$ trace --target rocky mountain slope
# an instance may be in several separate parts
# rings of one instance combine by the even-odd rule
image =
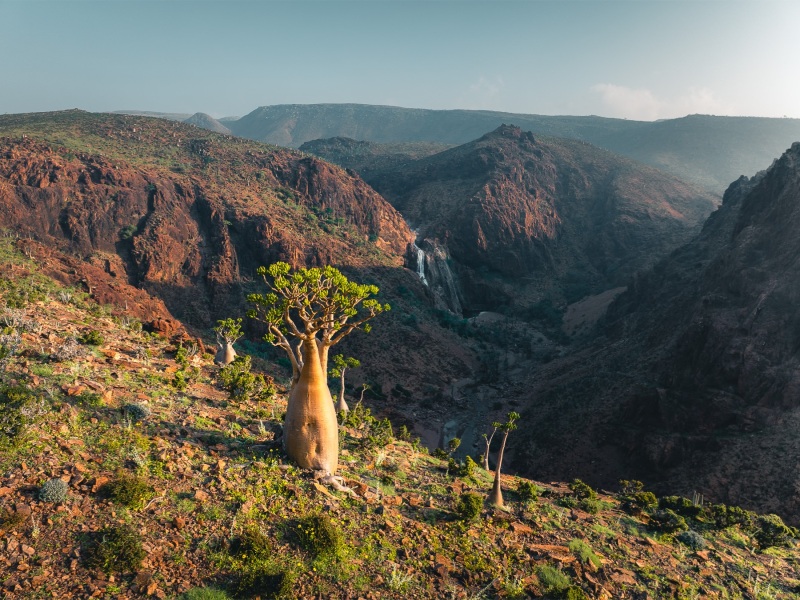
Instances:
[[[0,185],[1,225],[80,256],[107,263],[106,271],[163,299],[176,317],[204,326],[230,309],[229,288],[254,275],[257,266],[283,259],[294,264],[345,264],[356,266],[396,264],[412,236],[401,216],[360,179],[322,161],[285,150],[208,134],[191,126],[150,119],[71,112],[30,116],[7,116],[0,119]]]
[[[581,142],[538,137],[511,126],[503,126],[473,142],[418,160],[370,170],[366,180],[395,206],[417,230],[418,243],[429,252],[430,264],[441,251],[452,261],[465,311],[496,310],[504,307],[519,314],[545,295],[559,303],[623,284],[636,271],[646,267],[688,239],[716,205],[716,197],[665,174]],[[342,147],[336,140],[332,152],[318,143],[315,148],[325,157]]]
[[[225,134],[230,134],[231,132],[223,123],[204,113],[196,113],[182,122],[218,133]]]
[[[734,182],[725,194],[723,206],[710,217],[700,236],[631,281],[630,288],[611,305],[605,324],[606,341],[554,365],[536,377],[542,384],[528,401],[536,432],[548,427],[546,436],[534,435],[536,449],[527,448],[517,464],[537,474],[567,468],[548,441],[572,439],[575,449],[568,462],[571,466],[590,460],[596,460],[595,481],[609,475],[600,464],[633,469],[673,489],[694,490],[717,499],[780,512],[794,522],[800,521],[800,494],[796,466],[800,462],[798,386],[800,382],[800,328],[796,308],[800,295],[800,247],[796,233],[800,220],[800,144],[795,144],[766,172]],[[557,425],[565,420],[585,424],[578,432]]]
[[[353,495],[328,489],[284,459],[279,441],[286,393],[278,381],[276,394],[229,393],[219,370],[196,340],[147,334],[122,306],[102,306],[74,287],[63,287],[43,275],[37,264],[43,262],[29,241],[0,236],[0,401],[0,594],[9,600],[36,598],[174,598],[184,600],[247,598],[418,599],[463,598],[554,598],[611,600],[650,597],[766,597],[787,600],[800,592],[797,570],[800,549],[781,521],[720,506],[702,508],[680,498],[656,498],[640,491],[598,492],[581,483],[543,483],[502,475],[507,510],[484,507],[482,501],[491,485],[492,473],[469,463],[453,464],[427,453],[416,440],[398,439],[365,411],[342,426],[341,472]],[[254,372],[276,366],[254,357]]]
[[[346,137],[358,140],[384,143],[403,142],[426,142],[461,144],[474,140],[504,123],[513,124],[534,134],[582,140],[664,170],[683,180],[695,183],[720,195],[732,180],[765,168],[792,143],[800,138],[800,120],[750,117],[723,117],[699,115],[653,122],[641,122],[598,117],[550,116],[483,111],[410,109],[397,107],[349,104],[263,106],[227,125],[236,135],[280,145],[298,147],[305,142],[319,138]]]
[[[349,339],[341,351],[370,357],[353,379],[354,383],[370,382],[373,397],[391,396],[394,386],[404,381],[404,390],[419,402],[428,399],[431,408],[425,419],[434,445],[438,439],[436,424],[448,409],[449,381],[477,369],[477,355],[471,344],[458,344],[458,335],[442,327],[425,298],[424,287],[415,273],[403,267],[405,250],[413,235],[398,212],[356,176],[313,157],[228,136],[221,136],[181,123],[121,115],[98,115],[74,112],[0,117],[0,227],[35,240],[37,255],[47,257],[48,272],[66,283],[79,284],[101,302],[119,301],[128,307],[131,315],[170,329],[180,327],[176,320],[194,331],[206,332],[216,319],[241,316],[246,312],[245,295],[260,290],[255,268],[280,260],[296,265],[335,264],[356,280],[374,282],[382,288],[382,298],[396,309],[385,317],[386,326],[368,340]],[[395,409],[409,425],[408,397],[400,395]],[[396,352],[396,340],[406,340],[417,352]],[[249,324],[251,338],[261,336],[256,326]]]

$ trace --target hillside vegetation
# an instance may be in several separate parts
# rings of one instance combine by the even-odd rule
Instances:
[[[27,241],[0,237],[0,428],[0,584],[5,598],[87,597],[108,598],[522,598],[793,598],[799,591],[797,534],[774,517],[760,517],[731,507],[702,505],[701,499],[661,498],[660,503],[632,481],[618,494],[598,493],[581,482],[547,484],[503,476],[507,511],[482,507],[493,475],[472,463],[430,456],[417,442],[357,405],[342,426],[341,474],[354,493],[334,492],[285,460],[280,442],[285,397],[280,366],[252,357],[252,370],[265,376],[257,381],[215,368],[200,339],[162,337],[148,332],[120,306],[97,305],[79,290],[58,285],[38,271],[34,249]]]

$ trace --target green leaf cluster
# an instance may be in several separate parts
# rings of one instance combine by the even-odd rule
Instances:
[[[270,343],[280,345],[281,337],[288,335],[307,339],[322,331],[323,340],[331,345],[357,328],[369,331],[370,326],[365,322],[390,308],[389,304],[382,304],[373,297],[380,291],[376,285],[362,284],[351,281],[337,269],[331,266],[308,268],[302,267],[293,271],[286,262],[278,262],[266,267],[260,267],[257,272],[264,280],[269,292],[262,294],[249,294],[247,300],[255,307],[248,312],[249,317],[258,319],[267,325],[270,331],[263,338]]]

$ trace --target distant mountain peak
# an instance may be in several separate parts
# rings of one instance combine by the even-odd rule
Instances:
[[[198,112],[183,121],[185,123],[197,126],[210,131],[225,134],[231,134],[231,130],[217,120],[205,113]]]

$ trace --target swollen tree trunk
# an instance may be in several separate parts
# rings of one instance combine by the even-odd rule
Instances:
[[[486,446],[483,457],[483,468],[487,471],[489,471],[489,460],[490,448],[492,440],[497,430],[496,426],[492,432],[491,436],[487,436],[484,433],[484,438]]]
[[[299,378],[291,387],[284,427],[284,445],[288,455],[301,467],[334,474],[338,466],[338,424],[332,398],[328,387],[326,374],[322,367],[318,340],[313,339],[304,341],[302,349],[303,363]]]
[[[501,488],[500,477],[501,469],[506,442],[509,432],[505,430],[500,450],[494,478],[493,487],[487,499],[488,504],[502,508],[504,505]]]
[[[345,371],[346,369],[342,366],[340,380],[341,385],[340,388],[338,401],[335,408],[337,414],[343,411],[346,413],[350,410],[345,400]]]
[[[223,343],[218,343],[217,350],[214,360],[215,363],[221,366],[226,366],[234,361],[237,355],[237,354],[230,342],[225,342]]]

